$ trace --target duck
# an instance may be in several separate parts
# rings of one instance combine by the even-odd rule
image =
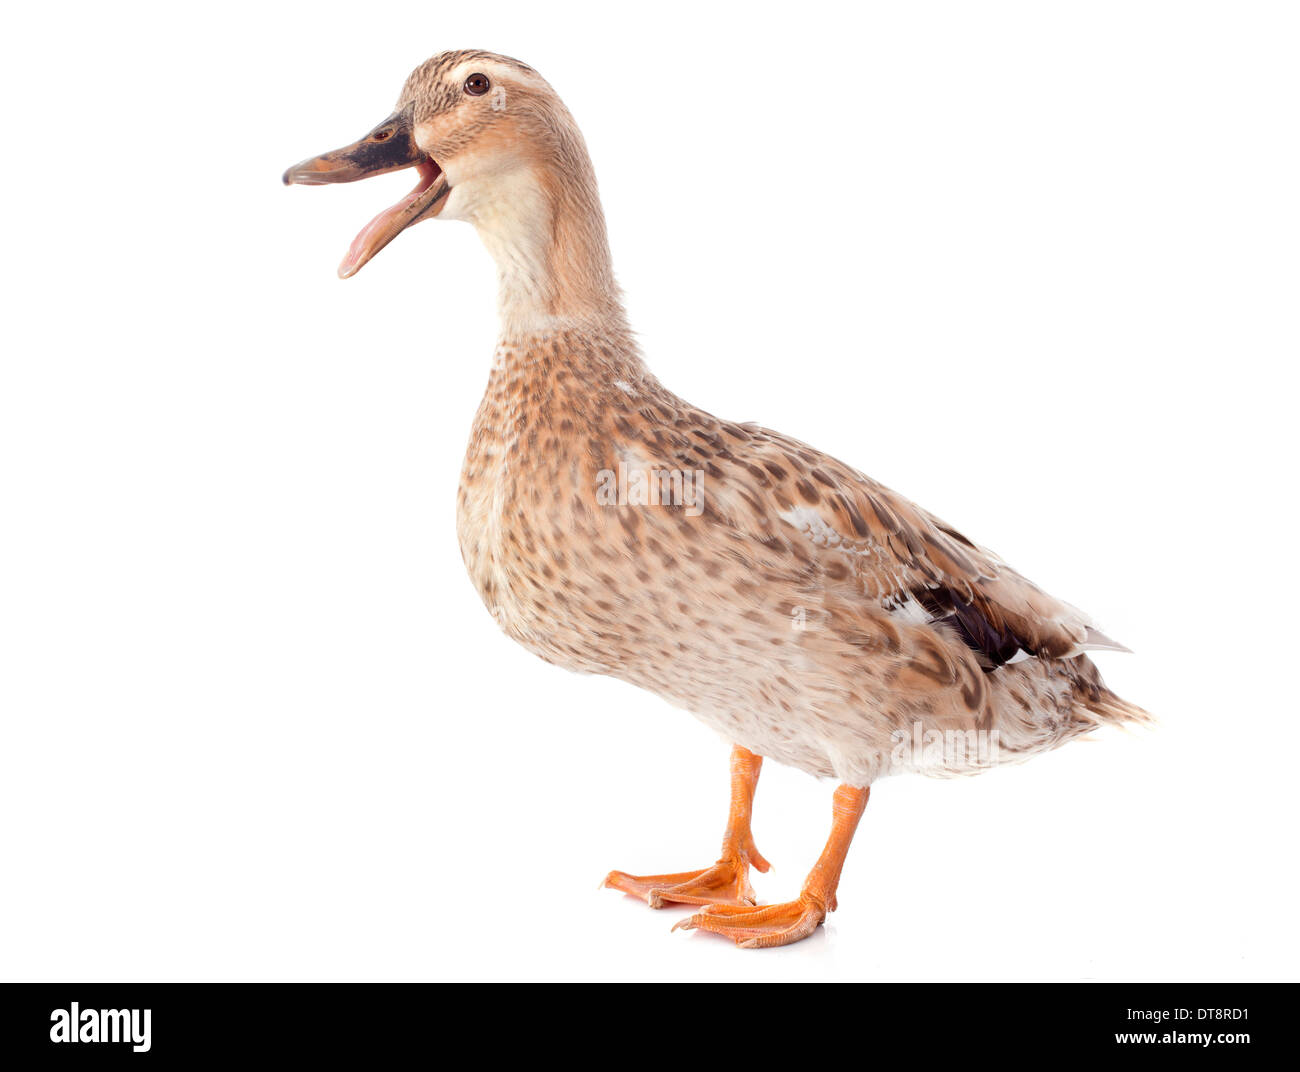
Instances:
[[[729,742],[731,798],[719,859],[706,867],[663,875],[610,871],[602,884],[658,908],[674,903],[698,908],[676,927],[716,934],[748,949],[789,945],[813,934],[836,907],[840,873],[874,784],[890,775],[960,776],[1022,761],[1109,725],[1144,723],[1150,716],[1106,687],[1088,651],[1125,650],[1080,610],[1048,594],[957,529],[847,464],[779,431],[713,416],[670,391],[649,370],[627,319],[614,271],[596,179],[583,136],[558,94],[538,72],[518,60],[480,49],[435,54],[408,75],[392,114],[354,144],[304,160],[284,172],[286,185],[325,185],[410,169],[418,178],[410,193],[361,228],[337,270],[349,279],[400,233],[428,219],[471,223],[497,265],[500,333],[484,395],[473,422],[458,489],[457,530],[464,565],[484,605],[507,635],[542,659],[572,671],[620,678],[692,713]],[[749,874],[769,870],[752,831],[752,804],[765,759],[835,782],[829,837],[796,898],[759,904]]]

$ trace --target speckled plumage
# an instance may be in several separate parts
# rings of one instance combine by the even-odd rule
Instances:
[[[778,945],[806,938],[835,906],[840,871],[873,782],[891,773],[963,774],[1037,754],[1104,724],[1147,717],[1107,689],[1085,650],[1115,646],[1077,610],[1049,596],[958,531],[850,467],[778,432],[714,418],[665,389],[646,368],[623,314],[591,162],[575,122],[549,85],[532,68],[489,52],[465,51],[437,55],[410,75],[393,116],[355,146],[291,167],[286,182],[352,181],[370,160],[376,172],[396,161],[420,168],[421,185],[359,234],[340,272],[349,277],[401,230],[428,217],[472,223],[499,267],[501,336],[487,388],[473,425],[459,490],[458,535],[466,567],[485,604],[508,634],[540,657],[574,671],[615,675],[690,711],[732,742],[732,803],[720,860],[704,870],[640,877],[612,871],[605,884],[647,900],[707,905],[683,925],[721,933],[748,947]],[[749,866],[767,870],[750,831],[750,810],[763,756],[837,780],[831,836],[796,901],[758,908],[748,881]]]
[[[466,565],[485,603],[508,634],[544,659],[577,671],[610,674],[657,693],[752,752],[860,787],[893,770],[898,731],[996,731],[1003,761],[1051,748],[1104,722],[1137,714],[1107,690],[1086,654],[1061,657],[1088,640],[1083,615],[1050,597],[947,526],[869,478],[797,441],[762,428],[719,420],[672,395],[647,371],[627,333],[559,332],[501,344],[472,432],[460,489],[459,534]],[[912,592],[958,590],[993,615],[1012,620],[1026,642],[1044,654],[987,671],[956,631],[903,607]],[[598,473],[623,463],[631,469],[699,472],[703,508],[696,517],[680,505],[610,506],[597,503]],[[979,769],[949,762],[921,768],[932,775]]]

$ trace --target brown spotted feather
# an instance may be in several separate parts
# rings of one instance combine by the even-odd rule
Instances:
[[[1105,723],[1145,717],[1106,689],[1083,648],[1109,645],[1081,612],[1048,595],[953,528],[867,476],[799,441],[755,425],[721,421],[669,392],[647,371],[624,318],[591,163],[577,126],[552,88],[528,66],[491,53],[466,51],[437,55],[410,75],[400,103],[413,105],[418,143],[444,170],[451,189],[441,216],[474,224],[500,268],[502,336],[465,458],[458,504],[458,533],[465,564],[484,602],[507,633],[544,659],[577,671],[613,675],[666,697],[749,751],[860,787],[898,769],[945,775],[981,768],[973,761],[898,754],[897,740],[916,731],[996,732],[1001,760],[1030,756]],[[603,476],[618,469],[698,474],[699,507],[611,504],[597,496]],[[492,99],[468,100],[460,87],[471,70],[491,79]]]
[[[1044,594],[989,553],[888,489],[808,446],[763,428],[720,421],[668,392],[644,368],[629,337],[564,333],[502,345],[472,435],[460,492],[461,542],[467,566],[485,601],[508,633],[543,658],[573,670],[618,676],[692,711],[730,740],[810,772],[862,786],[893,770],[897,732],[997,730],[1002,759],[1016,758],[1049,748],[1132,710],[1108,693],[1087,656],[1060,657],[1084,640],[1086,625],[1080,613]],[[956,594],[1034,649],[1036,656],[990,670],[957,631],[898,612],[910,593],[940,590]],[[623,462],[644,468],[702,472],[703,510],[697,518],[675,507],[602,506],[596,502],[597,475]],[[946,766],[925,773],[965,773]]]

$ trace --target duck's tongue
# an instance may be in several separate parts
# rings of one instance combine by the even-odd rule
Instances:
[[[282,180],[287,184],[315,185],[353,181],[415,166],[421,177],[415,189],[398,203],[375,217],[354,239],[338,270],[341,279],[352,276],[401,231],[422,219],[436,216],[441,209],[450,188],[439,166],[414,143],[412,107],[408,106],[392,115],[363,138],[349,146],[301,162],[286,171]]]
[[[417,166],[420,178],[415,188],[399,202],[376,215],[354,238],[338,269],[339,277],[345,279],[353,275],[404,229],[428,215],[436,215],[450,188],[438,165],[426,156]]]

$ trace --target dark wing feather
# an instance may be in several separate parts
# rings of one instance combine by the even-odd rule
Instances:
[[[975,604],[965,601],[954,590],[943,588],[935,588],[910,593],[931,618],[934,625],[948,625],[975,654],[980,666],[988,673],[1011,661],[1020,650],[1036,655],[1026,639],[1019,636],[1003,621],[990,620]]]

